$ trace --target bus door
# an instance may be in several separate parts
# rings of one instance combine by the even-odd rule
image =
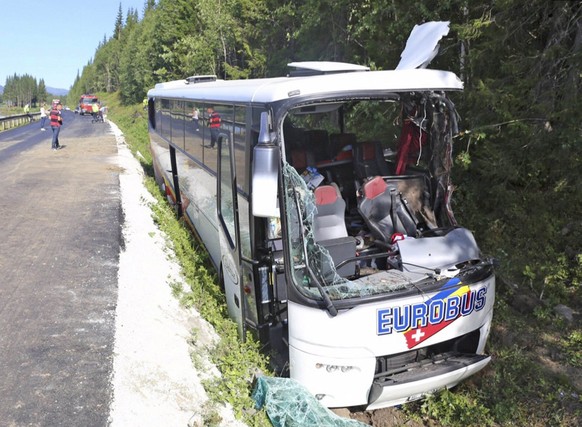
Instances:
[[[219,270],[225,293],[229,315],[237,324],[240,336],[245,337],[244,318],[245,306],[241,296],[242,282],[240,246],[240,234],[237,191],[236,182],[236,175],[233,140],[227,130],[219,133],[218,142],[218,156],[217,169],[218,173],[217,188],[217,201],[221,258]]]

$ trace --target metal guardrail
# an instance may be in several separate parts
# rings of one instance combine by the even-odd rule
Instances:
[[[23,114],[15,115],[3,117],[0,117],[0,132],[6,130],[24,125],[30,123],[30,118],[32,115],[33,120],[38,120],[40,117],[40,112],[35,112],[37,113]]]

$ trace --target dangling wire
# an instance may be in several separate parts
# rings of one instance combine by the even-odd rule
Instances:
[[[423,124],[425,121],[427,117],[427,111],[426,102],[424,102],[423,113],[424,114],[419,126],[419,154],[417,159],[416,166],[419,166],[420,161],[422,154],[422,138]]]

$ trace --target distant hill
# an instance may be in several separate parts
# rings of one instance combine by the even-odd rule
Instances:
[[[50,87],[46,87],[46,89],[47,93],[58,96],[63,96],[68,94],[69,90],[65,89],[54,88]],[[4,87],[0,85],[0,94],[3,94]]]
[[[49,94],[60,96],[67,95],[69,91],[70,90],[64,89],[55,88],[49,87],[47,85],[46,90]]]

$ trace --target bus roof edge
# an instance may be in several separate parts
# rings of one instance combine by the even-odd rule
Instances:
[[[299,62],[293,62],[286,64],[290,67],[297,68],[289,74],[292,76],[305,75],[324,74],[339,73],[361,71],[370,71],[369,67],[356,64],[328,61],[303,61]]]

